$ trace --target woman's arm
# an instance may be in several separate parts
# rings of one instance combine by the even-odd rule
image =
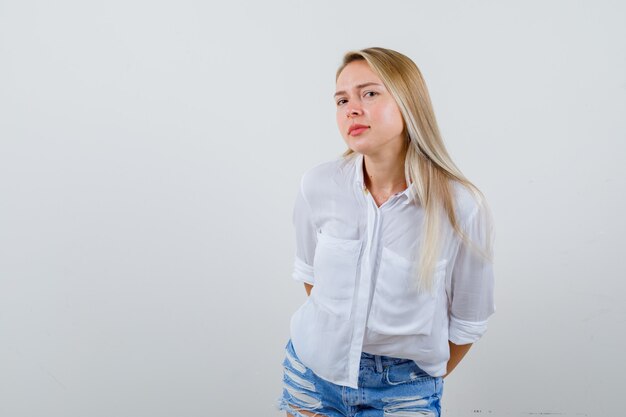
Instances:
[[[442,377],[444,378],[449,375],[452,370],[456,367],[461,360],[469,350],[472,345],[472,343],[461,345],[457,345],[448,340],[450,349],[450,357],[447,363],[447,373]]]
[[[306,283],[304,283],[305,289],[307,293],[307,297],[308,296],[310,295],[311,288],[312,290],[313,285]]]

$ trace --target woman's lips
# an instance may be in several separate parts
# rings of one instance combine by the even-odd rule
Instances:
[[[363,128],[357,128],[351,131],[350,134],[352,136],[356,136],[360,134],[369,128],[365,127],[361,127]]]

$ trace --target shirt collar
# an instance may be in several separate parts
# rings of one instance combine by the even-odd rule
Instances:
[[[364,184],[363,168],[364,162],[364,155],[355,151],[356,155],[354,159],[355,169],[355,185],[359,191],[364,192],[368,191]],[[411,182],[407,188],[401,194],[405,200],[401,203],[405,205],[410,203],[414,199],[410,192],[413,182]]]

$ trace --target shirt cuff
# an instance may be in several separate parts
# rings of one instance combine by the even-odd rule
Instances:
[[[453,343],[458,345],[462,345],[476,342],[479,339],[483,336],[487,329],[487,320],[481,321],[467,321],[458,319],[450,316],[449,331],[448,339]]]
[[[307,283],[313,285],[314,283],[313,271],[313,267],[307,264],[303,261],[297,257],[295,259],[293,272],[292,277],[294,280]]]

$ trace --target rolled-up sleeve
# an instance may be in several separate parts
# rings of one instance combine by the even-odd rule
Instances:
[[[449,328],[449,341],[459,345],[473,343],[482,337],[487,329],[487,320],[496,310],[494,295],[493,246],[495,236],[491,212],[486,204],[476,208],[464,224],[463,229],[470,239],[478,249],[484,250],[486,257],[473,250],[461,239],[451,276],[451,296]]]
[[[304,194],[304,175],[301,179],[299,188],[295,202],[293,212],[293,223],[295,231],[295,259],[292,279],[314,285],[313,262],[317,238],[315,223],[313,217],[311,208]]]

